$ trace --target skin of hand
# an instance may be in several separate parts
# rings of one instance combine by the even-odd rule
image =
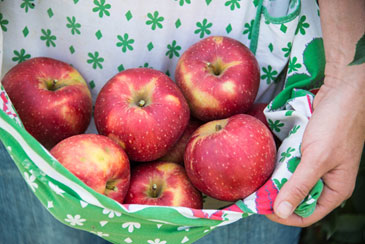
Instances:
[[[348,66],[354,56],[356,42],[364,32],[364,25],[358,23],[365,23],[365,1],[361,0],[342,1],[334,0],[320,0],[322,29],[326,56],[325,78],[324,83],[315,97],[313,105],[314,111],[305,131],[303,138],[301,150],[302,155],[301,162],[288,182],[283,186],[274,203],[274,214],[266,216],[273,221],[290,226],[306,227],[320,220],[351,196],[354,189],[365,138],[365,64],[353,66]],[[324,181],[324,187],[314,212],[311,216],[304,218],[293,213],[294,210],[306,196],[320,178]]]

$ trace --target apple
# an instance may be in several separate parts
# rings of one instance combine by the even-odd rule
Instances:
[[[186,50],[180,58],[176,67],[175,76],[176,82],[181,89],[190,107],[193,116],[203,121],[208,121],[230,117],[232,115],[246,112],[253,103],[256,97],[258,91],[260,79],[259,73],[260,73],[258,62],[252,52],[242,43],[234,39],[222,36],[211,36],[200,41],[194,44]]]
[[[2,79],[2,83],[26,130],[44,146],[49,149],[62,140],[68,137],[85,132],[90,122],[92,114],[92,101],[90,92],[86,82],[77,70],[70,65],[61,61],[55,59],[44,57],[37,57],[28,60],[16,65],[9,70]]]
[[[63,140],[53,147],[50,152],[61,164],[82,181],[91,188],[97,192],[105,195],[123,204],[124,199],[129,187],[130,177],[130,164],[127,156],[123,149],[111,139],[105,136],[93,134],[82,134],[73,136],[72,136]]]
[[[269,129],[259,120],[252,116],[244,114],[239,114],[225,119],[212,121],[203,125],[196,130],[188,143],[184,157],[185,168],[188,176],[193,184],[198,190],[207,195],[216,199],[224,201],[236,201],[244,198],[252,193],[265,183],[273,171],[275,165],[276,149],[275,143],[272,135]]]
[[[264,113],[264,109],[266,108],[268,104],[266,103],[254,103],[246,113],[247,114],[255,117],[265,124],[268,128],[270,128],[268,123],[266,119],[266,117]]]
[[[273,135],[276,145],[276,146],[278,149],[281,144],[281,140],[274,134],[269,125],[267,121],[266,117],[264,113],[264,109],[266,108],[268,104],[266,103],[254,103],[251,107],[246,113],[247,114],[255,117],[265,124],[269,130],[270,130]]]
[[[142,163],[132,168],[131,177],[131,184],[124,202],[126,204],[138,204],[187,207],[201,209],[203,203],[201,194],[191,183],[183,167],[178,163],[157,161],[153,162]]]
[[[188,124],[183,134],[176,144],[161,158],[160,157],[159,161],[163,161],[179,163],[179,164],[184,165],[184,158],[185,148],[189,140],[193,133],[202,123],[199,121],[192,119],[191,119]]]
[[[153,161],[165,155],[168,151],[177,141],[183,133],[188,123],[190,117],[190,113],[188,105],[184,97],[178,87],[168,76],[161,72],[150,68],[136,68],[132,69],[128,69],[117,74],[106,83],[99,93],[95,102],[94,119],[99,134],[105,135],[111,138],[124,148],[131,161]]]

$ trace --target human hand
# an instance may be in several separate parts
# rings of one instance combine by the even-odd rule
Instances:
[[[269,219],[282,224],[303,227],[308,226],[320,220],[351,196],[354,188],[365,137],[364,95],[361,89],[347,85],[342,85],[339,80],[333,81],[334,77],[326,77],[325,83],[319,91],[314,100],[314,111],[304,134],[301,148],[302,156],[301,161],[294,173],[287,183],[282,187],[275,201],[274,206],[275,214],[267,215]],[[323,180],[324,186],[322,194],[318,200],[316,208],[313,214],[306,218],[301,217],[293,213],[294,210],[307,195],[312,188],[320,178]]]

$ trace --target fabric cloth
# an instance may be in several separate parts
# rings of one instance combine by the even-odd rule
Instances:
[[[272,213],[273,202],[279,190],[291,175],[300,161],[300,151],[301,137],[311,114],[311,102],[314,96],[305,91],[319,86],[323,78],[324,60],[318,9],[315,1],[286,0],[216,1],[165,0],[137,1],[96,0],[92,1],[46,1],[24,0],[22,1],[0,1],[0,22],[4,37],[2,75],[14,65],[32,57],[41,56],[53,57],[71,64],[78,69],[88,82],[94,101],[103,84],[116,73],[132,67],[148,67],[162,71],[173,79],[175,66],[180,56],[192,44],[210,35],[225,35],[236,39],[248,46],[258,59],[261,75],[260,87],[256,102],[272,102],[265,111],[271,129],[284,142],[278,151],[277,166],[273,176],[264,186],[247,198],[223,210],[209,209],[197,210],[181,208],[152,208],[136,205],[122,206],[91,190],[66,170],[24,130],[5,92],[0,90],[0,137],[31,190],[48,210],[59,220],[70,227],[84,229],[116,243],[133,242],[164,243],[177,240],[181,243],[191,243],[213,230],[254,214]],[[313,211],[322,186],[320,182],[295,212],[300,215],[308,217]],[[97,132],[92,121],[87,132]]]
[[[107,244],[109,242],[93,234],[80,230],[74,229],[59,222],[41,205],[39,201],[26,184],[2,143],[0,141],[0,160],[2,169],[0,173],[0,243],[9,243],[26,244],[30,243],[39,244],[57,244],[61,243],[84,244],[88,243],[99,244]],[[282,225],[269,221],[265,216],[254,215],[250,217],[227,226],[215,230],[206,236],[194,243],[199,244],[221,243],[240,244],[240,243],[251,244],[263,243],[270,244],[297,244],[300,236],[300,228],[290,227]]]

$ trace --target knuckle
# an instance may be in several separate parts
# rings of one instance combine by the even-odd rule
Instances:
[[[349,199],[352,195],[354,191],[354,187],[349,188],[345,193],[344,196],[344,200],[345,200]]]
[[[291,189],[291,193],[292,197],[294,197],[296,200],[301,201],[309,192],[311,188],[309,186],[305,185],[300,185],[296,186]]]
[[[344,200],[345,200],[349,199],[352,195],[355,189],[355,182],[351,182],[347,183],[345,187],[344,187],[342,191],[340,191],[340,194],[343,199]]]

